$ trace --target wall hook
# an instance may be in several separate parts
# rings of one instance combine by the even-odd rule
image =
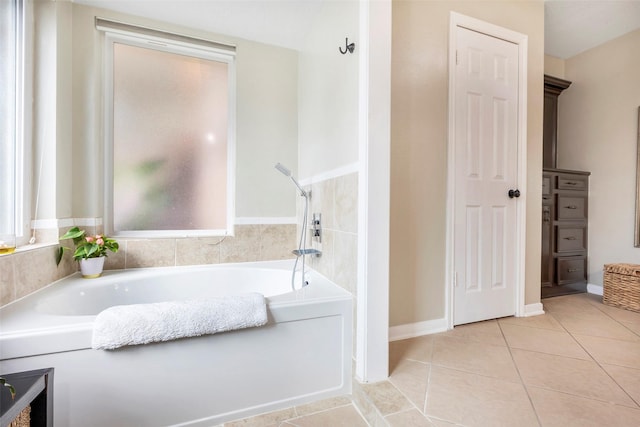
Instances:
[[[347,37],[345,40],[345,47],[344,51],[340,46],[339,49],[340,53],[344,55],[345,54],[348,52],[351,53],[353,53],[355,49],[355,43],[353,43],[353,42],[349,44],[348,39]]]

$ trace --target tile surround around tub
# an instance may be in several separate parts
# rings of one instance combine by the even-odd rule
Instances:
[[[335,283],[347,290],[355,296],[357,287],[357,263],[358,173],[352,173],[328,179],[305,186],[305,190],[311,190],[308,213],[308,225],[311,221],[314,213],[320,213],[322,217],[322,230],[321,243],[312,237],[311,224],[307,236],[307,247],[318,249],[323,252],[320,257],[313,257],[309,259],[309,263],[312,267]],[[304,199],[299,198],[298,209],[298,218],[302,217]]]
[[[358,205],[358,174],[354,172],[305,185],[305,190],[310,191],[308,214],[307,248],[319,249],[323,253],[318,257],[309,257],[307,261],[311,267],[353,295],[353,333],[355,338],[357,330],[357,277],[358,237],[357,233]],[[322,230],[320,243],[313,236],[311,223],[314,213],[321,213]],[[302,218],[304,207],[304,199],[300,196],[297,208],[298,218]],[[356,340],[353,340],[353,353],[355,356]]]
[[[245,225],[235,225],[235,236],[226,238],[212,237],[176,239],[118,239],[121,251],[109,254],[105,264],[107,270],[116,269],[261,261],[293,258],[291,251],[298,246],[297,224],[267,224]],[[308,186],[312,191],[309,209],[309,218],[313,212],[322,212],[323,224],[323,243],[312,242],[309,235],[309,247],[314,247],[324,252],[321,257],[309,259],[309,264],[328,278],[355,295],[357,278],[357,234],[358,176],[356,172],[329,179]],[[59,267],[55,263],[57,244],[0,256],[0,304],[4,305],[41,288],[77,270],[77,265],[67,253]],[[36,232],[39,239],[46,236],[46,241],[55,241],[56,230],[43,229]],[[103,231],[100,226],[82,226],[90,235]],[[65,233],[68,228],[58,230],[60,236]],[[302,214],[300,204],[298,218]]]
[[[255,225],[235,225],[235,236],[174,239],[118,239],[120,250],[116,253],[109,253],[104,268],[108,270],[116,269],[225,263],[276,260],[292,258],[291,250],[296,247],[296,224],[257,224]],[[34,292],[55,281],[71,274],[77,270],[77,265],[67,251],[60,265],[56,266],[55,262],[58,245],[51,245],[0,256],[0,305],[5,305],[30,293]],[[102,231],[94,227],[83,227],[91,235]],[[62,229],[60,235],[68,230]]]
[[[74,272],[77,268],[71,257],[65,257],[58,267],[55,262],[58,245],[50,245],[17,252],[9,255],[0,256],[0,305],[4,305],[38,290],[49,284]]]

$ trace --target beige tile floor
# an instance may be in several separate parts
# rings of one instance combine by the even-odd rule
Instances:
[[[219,427],[368,427],[367,423],[353,404],[351,398],[347,396],[344,396],[290,408],[236,421],[228,422]]]
[[[505,318],[456,327],[453,331],[390,343],[390,385],[377,384],[366,386],[381,415],[389,426],[449,426],[453,425],[490,427],[505,426],[580,426],[640,426],[640,314],[603,305],[599,296],[580,294],[543,300],[546,315],[525,318]]]
[[[224,427],[357,427],[362,426],[387,427],[443,427],[447,426],[508,427],[548,426],[573,427],[610,427],[640,426],[640,314],[603,305],[599,296],[580,294],[543,300],[546,314],[527,318],[505,318],[456,327],[453,331],[390,343],[390,377],[388,381],[361,385],[365,397],[356,390],[354,398],[369,422],[365,422],[360,412],[349,397],[341,397],[225,424]]]

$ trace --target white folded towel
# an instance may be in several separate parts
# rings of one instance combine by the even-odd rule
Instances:
[[[258,293],[250,293],[241,295],[200,300],[178,301],[144,304],[123,305],[111,307],[99,313],[94,322],[92,348],[97,349],[114,349],[123,346],[165,341],[251,327],[261,326],[267,323],[267,312],[264,296]]]

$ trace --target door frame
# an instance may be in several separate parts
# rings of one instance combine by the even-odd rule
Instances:
[[[445,316],[448,330],[454,327],[454,302],[455,274],[454,270],[455,194],[456,189],[455,174],[455,107],[457,28],[462,27],[513,43],[518,45],[518,107],[517,154],[518,160],[517,185],[522,195],[516,204],[516,261],[515,274],[516,278],[515,293],[515,315],[519,317],[525,315],[524,297],[525,293],[526,214],[527,196],[526,186],[527,178],[527,70],[528,36],[496,25],[451,11],[449,33],[449,110],[448,114],[447,209],[446,243],[445,310]]]

